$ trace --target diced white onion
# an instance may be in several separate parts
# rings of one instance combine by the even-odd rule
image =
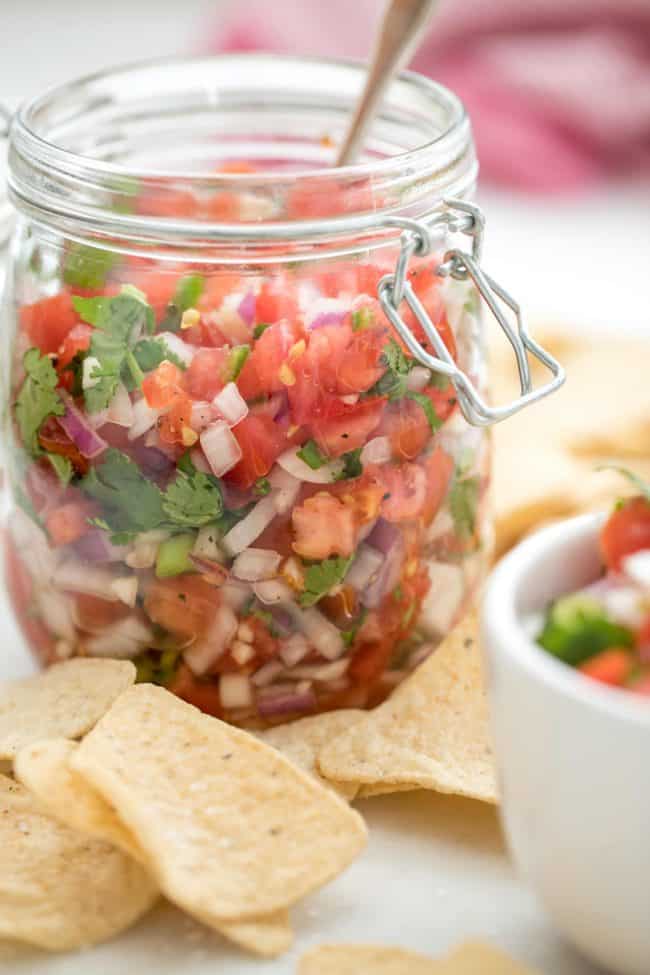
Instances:
[[[428,569],[431,582],[431,587],[422,604],[421,621],[423,628],[438,635],[444,635],[450,630],[454,622],[465,593],[465,584],[463,570],[455,565],[439,562],[429,562]]]
[[[138,578],[135,574],[129,576],[119,577],[113,580],[111,584],[111,590],[118,598],[121,601],[132,608],[135,606],[138,589]]]
[[[237,612],[244,606],[251,596],[251,586],[240,582],[228,581],[220,588],[220,596],[223,603]]]
[[[46,535],[22,509],[17,507],[12,513],[8,523],[8,527],[17,549],[25,559],[25,566],[33,580],[39,584],[45,586],[49,583],[62,557],[60,550],[51,549]]]
[[[217,609],[214,619],[207,632],[200,640],[184,651],[183,657],[185,662],[195,675],[200,676],[208,671],[223,654],[228,646],[235,636],[238,624],[237,617],[230,606],[223,604]]]
[[[249,644],[239,640],[235,640],[230,647],[230,654],[237,664],[244,667],[255,655],[255,649]]]
[[[339,679],[346,673],[350,662],[348,657],[325,664],[303,665],[292,668],[291,675],[292,678],[302,678],[321,682]]]
[[[622,567],[626,576],[644,588],[650,589],[650,549],[646,549],[635,552],[622,560]]]
[[[432,542],[454,532],[455,530],[455,523],[449,507],[445,505],[440,510],[434,519],[426,533],[426,538],[427,542]]]
[[[647,598],[644,593],[635,586],[616,586],[604,590],[601,598],[607,615],[616,623],[633,628],[640,627],[647,617]]]
[[[277,514],[273,497],[269,495],[259,501],[252,510],[225,535],[222,540],[222,546],[229,555],[235,556],[250,546],[273,520]]]
[[[256,582],[273,578],[276,574],[281,560],[280,554],[272,550],[250,547],[237,556],[232,567],[232,574],[243,581]]]
[[[210,403],[203,401],[196,401],[192,403],[190,423],[191,428],[197,432],[201,432],[206,427],[213,421],[215,417]]]
[[[356,556],[345,578],[346,583],[350,585],[355,589],[360,591],[365,589],[380,569],[385,558],[383,554],[371,546],[363,543],[359,548]]]
[[[47,628],[56,636],[63,640],[73,644],[76,638],[74,619],[69,598],[61,592],[57,592],[51,589],[35,587],[34,593],[39,613]]]
[[[294,633],[287,640],[280,649],[279,655],[283,662],[288,668],[292,668],[302,660],[309,652],[310,646],[304,635],[300,633]]]
[[[200,435],[201,446],[211,470],[215,476],[220,477],[235,466],[242,457],[242,452],[238,442],[233,435],[227,423],[221,419],[206,428]]]
[[[389,438],[384,436],[380,436],[372,439],[365,445],[361,452],[360,458],[362,465],[371,464],[375,464],[379,465],[389,462],[392,456],[392,450]]]
[[[186,365],[191,363],[197,351],[195,347],[183,341],[177,334],[170,332],[161,332],[156,337],[156,341],[163,342],[167,349]]]
[[[220,679],[219,686],[219,690],[222,707],[228,710],[232,710],[249,707],[253,704],[253,695],[250,680],[247,676],[239,674],[223,674]]]
[[[82,370],[82,390],[88,390],[94,388],[101,380],[101,376],[93,376],[94,371],[101,371],[101,363],[95,356],[87,356],[83,361]]]
[[[251,679],[253,684],[258,687],[263,687],[269,685],[283,670],[283,666],[279,660],[274,659],[269,661],[253,674]]]
[[[224,554],[218,543],[219,535],[217,529],[212,525],[208,524],[200,529],[198,533],[192,549],[192,555],[200,558],[223,563],[225,562]]]
[[[107,410],[106,421],[125,427],[129,427],[132,425],[134,418],[133,406],[128,392],[126,388],[122,383],[118,383],[116,390]]]
[[[250,339],[250,330],[242,318],[235,309],[223,305],[219,310],[208,316],[208,319],[216,324],[222,334],[230,343],[234,345],[247,343]]]
[[[308,639],[321,655],[331,660],[337,659],[346,650],[340,631],[316,608],[312,607],[308,609],[297,611],[294,618],[297,624]]]
[[[279,580],[273,579],[258,582],[253,585],[254,593],[261,602],[267,605],[275,605],[290,602],[292,601],[292,591],[286,584]]]
[[[136,616],[130,616],[106,628],[100,633],[84,641],[87,655],[95,657],[110,657],[122,659],[131,659],[137,656],[142,650],[153,638],[153,632]]]
[[[301,488],[301,482],[281,467],[275,465],[269,476],[269,481],[273,490],[273,497],[276,510],[279,514],[285,514],[293,507]]]
[[[133,404],[133,421],[127,435],[129,440],[133,440],[137,439],[153,427],[156,423],[162,411],[150,407],[145,399],[143,398]]]
[[[296,455],[300,448],[296,447],[285,451],[277,460],[278,465],[300,481],[319,484],[332,483],[340,476],[344,469],[344,462],[340,460],[334,460],[315,470],[310,467]]]
[[[234,382],[229,382],[214,398],[212,402],[213,406],[230,427],[233,427],[247,416],[249,411],[248,405],[241,395],[237,386]]]
[[[52,577],[53,582],[62,589],[88,595],[93,595],[111,601],[117,601],[117,597],[110,588],[115,576],[109,571],[72,558],[68,558],[56,567]]]
[[[136,538],[130,551],[124,561],[130,568],[137,569],[143,569],[152,567],[156,561],[159,545],[169,537],[169,533],[163,530],[153,530],[148,532],[139,534]]]
[[[408,390],[418,392],[424,389],[429,383],[431,376],[430,372],[425,366],[415,366],[409,371],[406,384]]]

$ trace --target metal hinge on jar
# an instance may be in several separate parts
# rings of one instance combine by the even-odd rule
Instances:
[[[437,214],[429,224],[411,220],[401,236],[401,249],[394,273],[383,277],[378,285],[378,294],[383,310],[413,356],[429,369],[446,376],[455,388],[461,409],[468,422],[477,426],[487,426],[505,419],[527,406],[549,395],[565,382],[565,373],[559,362],[530,336],[523,321],[519,304],[480,267],[485,217],[478,207],[461,200],[447,200],[443,214]],[[409,261],[414,256],[425,256],[433,250],[430,228],[445,223],[450,231],[465,233],[472,238],[471,254],[459,249],[448,250],[435,270],[441,278],[450,276],[458,280],[471,279],[513,348],[519,376],[521,395],[509,403],[498,406],[488,406],[470,379],[455,363],[425,308],[415,293],[407,277]],[[399,311],[402,301],[406,302],[422,327],[436,354],[432,355],[425,350],[405,322]],[[528,354],[549,369],[552,379],[533,389]],[[516,328],[511,324],[502,305],[507,306],[516,317]],[[408,222],[400,221],[402,227]]]

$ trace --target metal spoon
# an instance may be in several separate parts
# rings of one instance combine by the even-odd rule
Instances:
[[[377,36],[365,86],[355,111],[349,130],[340,150],[336,165],[341,166],[352,163],[362,145],[369,126],[385,90],[391,79],[410,59],[416,48],[437,0],[390,0]]]

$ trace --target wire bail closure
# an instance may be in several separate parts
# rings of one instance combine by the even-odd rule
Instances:
[[[457,280],[471,279],[513,348],[519,376],[521,395],[510,403],[494,407],[487,404],[470,379],[455,363],[430,317],[407,278],[409,262],[414,255],[425,256],[431,252],[432,242],[428,225],[414,221],[401,235],[401,248],[394,273],[383,277],[378,284],[378,294],[383,310],[413,356],[429,369],[447,377],[456,390],[461,409],[468,422],[476,426],[488,426],[501,421],[558,389],[565,382],[565,373],[561,364],[535,341],[525,328],[519,303],[480,267],[485,221],[482,211],[472,204],[459,200],[446,200],[446,211],[434,219],[431,224],[445,223],[451,232],[465,233],[472,238],[471,254],[459,249],[448,250],[436,270],[440,278],[450,276]],[[436,354],[432,355],[423,348],[400,315],[399,308],[404,300],[421,325]],[[552,380],[534,389],[530,372],[529,353],[552,373]],[[517,319],[515,329],[504,313],[503,305],[507,306]]]

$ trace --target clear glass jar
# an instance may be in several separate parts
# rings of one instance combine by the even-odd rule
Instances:
[[[449,378],[420,364],[390,323],[377,293],[380,280],[394,271],[406,230],[440,212],[445,198],[471,195],[477,170],[469,123],[455,95],[412,73],[394,82],[359,165],[333,170],[330,165],[364,76],[361,66],[341,62],[242,55],[150,63],[100,74],[50,92],[24,107],[11,123],[10,194],[18,212],[4,305],[6,428],[11,507],[6,538],[10,595],[27,640],[44,665],[75,655],[133,658],[141,679],[159,682],[209,712],[243,725],[271,724],[329,708],[375,706],[424,658],[464,612],[476,588],[490,535],[486,507],[490,454],[483,430],[466,422]],[[432,221],[427,258],[407,252],[406,280],[426,310],[451,359],[481,389],[484,384],[484,353],[476,293],[470,280],[438,276],[439,265],[455,240],[448,221]],[[399,313],[425,349],[431,346],[416,316],[404,303]]]

